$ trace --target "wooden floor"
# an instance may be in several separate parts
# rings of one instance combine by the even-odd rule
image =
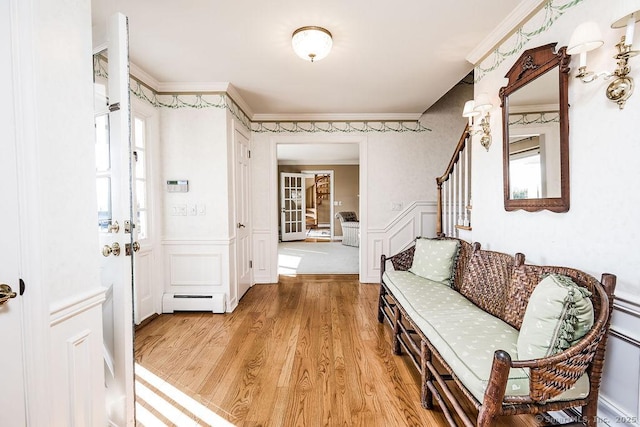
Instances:
[[[390,327],[377,323],[376,308],[379,285],[359,283],[356,275],[308,275],[295,277],[283,277],[278,284],[253,286],[232,314],[183,313],[160,316],[136,332],[135,351],[138,368],[136,379],[139,391],[138,406],[139,425],[154,424],[144,422],[141,416],[150,414],[165,425],[215,425],[211,417],[219,416],[238,426],[447,426],[438,407],[430,412],[420,406],[419,374],[406,356],[396,356],[391,353]],[[166,383],[192,398],[200,412],[174,395],[163,396],[160,385]],[[501,418],[499,426],[536,426],[531,416]],[[195,421],[185,424],[179,417]],[[160,407],[171,404],[170,409]]]

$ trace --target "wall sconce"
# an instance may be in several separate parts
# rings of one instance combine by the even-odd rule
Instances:
[[[632,95],[634,87],[634,80],[629,76],[630,70],[628,63],[629,58],[635,56],[640,52],[631,50],[636,22],[640,20],[640,10],[636,10],[639,2],[624,2],[617,15],[622,17],[615,20],[610,27],[615,29],[626,27],[626,31],[620,42],[616,46],[618,52],[614,57],[617,61],[617,68],[612,72],[598,72],[588,71],[586,63],[587,53],[602,46],[604,42],[598,26],[595,22],[586,22],[578,26],[572,34],[567,51],[569,55],[580,54],[580,63],[576,77],[585,83],[589,83],[601,77],[606,80],[613,78],[615,79],[607,86],[606,93],[607,98],[618,104],[619,108],[623,109],[627,100]]]
[[[479,93],[475,100],[470,100],[465,103],[462,116],[468,118],[469,122],[469,131],[470,135],[482,134],[480,141],[481,145],[488,151],[492,141],[490,125],[490,116],[489,111],[493,106],[487,93]]]

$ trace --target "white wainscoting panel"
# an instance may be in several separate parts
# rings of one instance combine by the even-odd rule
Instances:
[[[136,254],[134,262],[135,268],[134,293],[135,297],[134,305],[135,317],[135,323],[138,324],[155,313],[153,286],[153,262],[152,251],[146,250],[142,250]]]
[[[610,333],[607,346],[599,403],[598,416],[607,424],[611,426],[640,426],[640,304],[628,299],[616,297]]]
[[[195,285],[214,286],[221,285],[222,271],[221,254],[169,254],[170,272],[170,286],[184,286]]]
[[[273,233],[267,229],[253,229],[253,249],[252,254],[253,260],[253,277],[254,283],[260,283],[264,284],[277,282],[277,254],[273,254],[271,249],[272,245]],[[276,269],[275,273],[272,268],[275,264]],[[274,259],[276,260],[274,265]]]
[[[163,250],[165,273],[164,294],[193,295],[201,295],[224,294],[227,311],[232,311],[237,305],[237,300],[233,278],[235,277],[230,270],[234,260],[232,252],[235,248],[232,240],[163,240]]]
[[[366,283],[379,283],[380,275],[380,258],[382,254],[389,256],[399,252],[408,246],[417,236],[431,237],[435,236],[437,209],[436,202],[419,201],[411,204],[395,218],[384,229],[368,229],[366,235],[368,252],[364,266],[366,270]]]
[[[83,426],[104,425],[106,420],[105,409],[102,320],[102,303],[105,297],[105,289],[98,289],[55,304],[50,312],[50,334],[51,356],[48,361],[53,389],[48,391],[52,402],[50,407],[52,411],[50,420],[52,425]]]

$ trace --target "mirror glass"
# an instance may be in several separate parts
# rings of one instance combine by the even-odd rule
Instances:
[[[560,153],[559,96],[557,74],[547,73],[509,96],[509,183],[510,199],[524,199],[553,198],[561,196],[560,177]]]
[[[525,51],[507,75],[510,84],[502,88],[500,94],[502,99],[504,131],[504,178],[505,210],[521,209],[532,211],[547,209],[558,212],[563,212],[569,210],[568,165],[567,77],[569,68],[561,65],[569,62],[565,47],[556,53],[554,43]]]

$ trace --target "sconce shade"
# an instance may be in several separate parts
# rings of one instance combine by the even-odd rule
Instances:
[[[480,112],[474,110],[475,104],[474,100],[468,100],[470,101],[466,101],[463,110],[462,116],[465,117],[474,117],[480,114]]]
[[[330,32],[322,27],[312,26],[305,26],[294,31],[292,35],[292,43],[293,49],[297,55],[301,58],[312,62],[320,60],[328,55],[332,47],[332,36]]]
[[[482,114],[490,110],[493,106],[489,97],[487,93],[481,93],[476,97],[475,102],[474,110]]]
[[[566,53],[571,55],[576,54],[585,53],[598,48],[604,44],[602,35],[598,26],[595,22],[589,21],[581,24],[575,29],[571,37]]]
[[[626,27],[632,15],[634,19],[633,21],[634,23],[640,21],[640,2],[637,0],[624,0],[618,2],[613,12],[612,19],[615,21],[610,25],[613,29]]]

